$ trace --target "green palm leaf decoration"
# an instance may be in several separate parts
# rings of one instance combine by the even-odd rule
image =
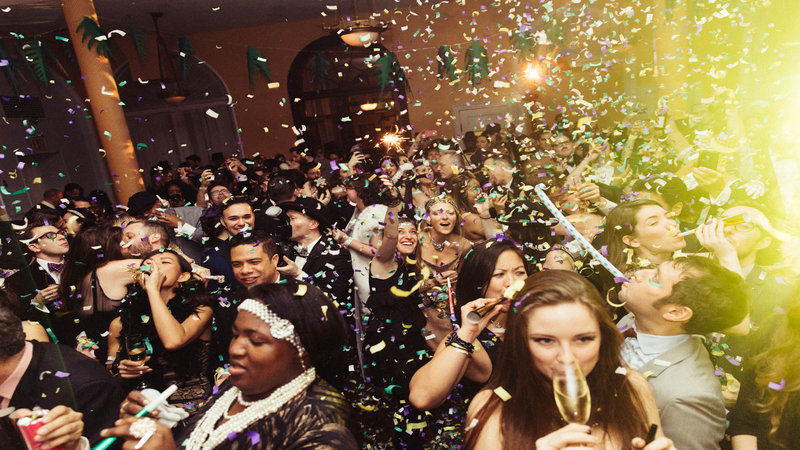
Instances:
[[[136,52],[138,57],[141,62],[146,58],[147,50],[147,46],[146,35],[143,29],[139,27],[134,24],[130,24],[128,30],[128,34],[131,38],[135,47]]]
[[[65,79],[69,78],[69,74],[45,41],[40,41],[40,45],[41,49],[46,57],[50,60],[51,64],[59,70]]]
[[[95,21],[89,17],[85,17],[83,19],[76,29],[76,32],[80,32],[83,28],[82,42],[86,42],[88,37],[87,45],[89,50],[94,49],[97,54],[110,58],[113,56],[106,36]]]
[[[40,82],[45,83],[49,82],[49,77],[47,67],[45,61],[45,56],[40,38],[35,37],[30,41],[22,45],[22,49],[26,59],[29,63],[35,76]]]
[[[249,83],[251,90],[253,87],[255,82],[255,78],[258,72],[262,73],[269,81],[272,81],[269,64],[266,58],[251,45],[248,45],[247,52],[247,58],[249,79]]]
[[[15,67],[10,55],[5,47],[2,40],[0,40],[0,66],[2,66],[5,74],[14,91],[16,96],[20,95],[20,92],[17,83],[15,72]]]
[[[510,38],[512,46],[517,53],[519,61],[531,61],[535,55],[534,51],[536,42],[529,29],[524,32],[522,34],[518,31]]]
[[[409,85],[403,68],[400,64],[395,54],[388,50],[376,63],[374,69],[377,73],[378,80],[381,90],[385,90],[387,86],[395,86],[402,83],[406,89],[409,89]]]
[[[447,45],[442,45],[437,49],[438,73],[438,77],[441,79],[446,78],[452,81],[458,80],[456,65],[455,67],[455,59],[451,48]]]
[[[472,43],[465,53],[465,71],[468,75],[470,81],[473,85],[481,81],[482,79],[487,77],[489,72],[488,67],[488,55],[486,50],[477,39],[472,41]]]
[[[186,36],[180,36],[178,42],[179,54],[179,58],[182,70],[182,75],[184,80],[187,79],[189,70],[191,66],[191,61],[194,54],[193,48],[191,44]]]
[[[318,51],[311,62],[311,75],[312,81],[317,91],[321,90],[328,75],[328,67],[331,63],[324,57],[322,51]]]
[[[68,37],[68,30],[62,30],[57,32],[55,36],[55,40],[60,44],[61,50],[65,53],[75,69],[79,70],[79,65],[75,56],[73,48]]]

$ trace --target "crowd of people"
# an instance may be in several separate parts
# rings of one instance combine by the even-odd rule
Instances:
[[[454,141],[427,130],[405,141],[358,142],[349,149],[292,147],[288,156],[241,158],[216,154],[205,166],[194,156],[174,169],[165,161],[152,168],[148,187],[117,206],[103,190],[86,193],[77,183],[49,190],[3,243],[3,263],[11,269],[3,281],[0,311],[0,406],[17,417],[44,415],[35,439],[48,448],[88,448],[111,436],[135,449],[296,448],[518,448],[747,449],[790,448],[800,440],[799,309],[795,275],[781,255],[790,236],[779,224],[780,213],[765,201],[777,188],[765,162],[747,143],[755,134],[741,128],[737,149],[712,132],[700,133],[669,117],[610,126],[558,117],[552,122],[536,121],[529,136],[495,124]],[[583,420],[572,420],[563,410],[553,383],[571,364],[584,374],[590,395]],[[164,405],[142,418],[135,414],[172,384],[178,387]],[[18,439],[4,417],[0,448],[13,448]]]

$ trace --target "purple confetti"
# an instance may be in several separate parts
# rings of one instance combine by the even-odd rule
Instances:
[[[614,280],[615,283],[625,283],[631,281],[625,277],[615,277]]]
[[[227,435],[227,440],[231,442],[233,442],[236,438],[238,434],[237,432],[232,432]]]
[[[728,357],[727,360],[732,364],[736,366],[741,366],[741,362],[740,362],[733,357]]]
[[[65,378],[70,376],[70,373],[62,372],[63,371],[58,371],[53,375],[56,377],[61,378]]]
[[[786,383],[784,379],[781,379],[780,383],[769,382],[768,385],[769,388],[777,391],[782,390],[785,386]]]
[[[251,445],[255,446],[256,445],[260,442],[260,437],[259,433],[255,431],[252,431],[247,433],[247,435],[251,442]]]

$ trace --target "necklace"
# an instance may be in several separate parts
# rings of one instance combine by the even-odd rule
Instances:
[[[431,236],[430,242],[434,249],[439,252],[442,252],[444,249],[447,241],[446,240],[441,243],[438,243],[434,241],[432,237]]]
[[[255,422],[275,412],[307,388],[316,378],[315,370],[313,366],[289,382],[279,387],[264,399],[251,402],[242,401],[240,389],[233,387],[225,392],[207,411],[189,437],[186,448],[192,450],[210,450],[215,448],[232,433],[238,434]],[[228,411],[235,400],[246,408],[237,414],[229,415]],[[222,416],[228,420],[219,426],[215,426]]]

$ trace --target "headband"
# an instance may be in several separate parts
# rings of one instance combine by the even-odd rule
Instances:
[[[245,299],[238,307],[239,311],[247,311],[255,315],[270,326],[270,333],[274,339],[278,339],[285,340],[292,344],[298,351],[301,357],[305,354],[305,350],[299,337],[296,333],[293,324],[289,321],[278,316],[270,310],[268,306],[256,300],[250,299]]]

